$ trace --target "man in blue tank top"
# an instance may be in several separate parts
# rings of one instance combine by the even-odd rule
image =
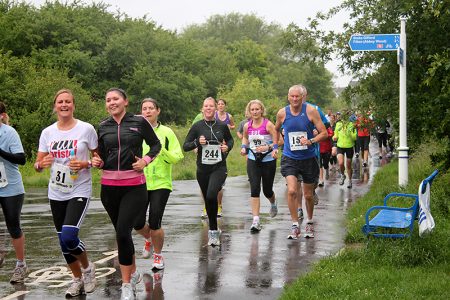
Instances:
[[[312,219],[314,206],[313,194],[319,175],[319,167],[315,150],[315,144],[327,138],[327,132],[324,124],[321,120],[318,110],[311,105],[306,103],[307,89],[301,85],[294,85],[289,90],[288,97],[289,105],[279,110],[277,114],[277,118],[275,128],[279,131],[282,125],[284,129],[284,142],[283,155],[281,161],[281,173],[286,179],[287,186],[288,204],[292,222],[291,232],[288,236],[288,239],[297,239],[300,234],[297,206],[298,206],[297,193],[298,181],[297,179],[300,174],[303,179],[303,192],[305,199],[307,214],[310,218],[307,219],[304,237],[314,237],[314,228]],[[313,133],[314,128],[319,132],[316,137]],[[278,144],[278,137],[275,138],[274,144]]]

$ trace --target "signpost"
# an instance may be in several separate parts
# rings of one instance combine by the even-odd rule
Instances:
[[[398,182],[400,186],[406,186],[408,182],[408,153],[409,149],[407,146],[407,129],[406,125],[407,115],[406,78],[406,32],[405,30],[406,18],[400,18],[401,32],[400,34],[374,34],[352,35],[348,43],[352,51],[397,51],[397,56],[400,72],[399,71],[400,83],[399,108],[399,147],[397,148],[399,161],[399,173]]]
[[[365,35],[352,35],[348,43],[352,51],[396,51],[400,46],[400,34],[367,34]]]

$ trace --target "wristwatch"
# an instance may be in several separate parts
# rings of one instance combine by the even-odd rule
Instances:
[[[309,139],[309,140],[311,144],[311,145],[317,142],[313,139],[315,138],[313,138]]]

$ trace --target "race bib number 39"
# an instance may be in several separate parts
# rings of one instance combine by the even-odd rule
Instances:
[[[49,186],[54,190],[56,190],[60,191],[64,193],[70,193],[73,189],[74,185],[74,181],[70,174],[70,168],[67,166],[55,163],[52,167],[52,169]]]
[[[0,188],[2,188],[8,185],[7,175],[6,174],[6,170],[3,162],[0,162]]]
[[[305,145],[301,145],[300,140],[301,142],[301,138],[307,138],[307,132],[301,131],[297,132],[289,132],[289,136],[288,134],[289,140],[290,149],[291,151],[302,150],[306,150],[308,147]]]
[[[202,160],[202,164],[213,165],[211,164],[216,164],[222,161],[222,156],[220,148],[220,145],[204,145],[202,148],[202,154],[201,158]]]

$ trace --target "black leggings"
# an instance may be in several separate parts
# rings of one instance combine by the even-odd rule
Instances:
[[[377,133],[377,137],[379,148],[382,148],[382,146],[387,147],[387,133],[385,132],[381,133]]]
[[[160,189],[156,190],[148,190],[149,212],[148,221],[150,229],[155,230],[160,229],[163,216],[164,212],[171,190],[167,189]]]
[[[52,200],[50,198],[50,204],[55,228],[58,235],[62,252],[65,259],[68,264],[75,262],[78,259],[73,255],[81,255],[85,250],[85,245],[78,237],[79,230],[87,211],[89,204],[89,199],[77,197],[69,200],[62,201]]]
[[[251,190],[251,197],[260,197],[261,185],[261,181],[262,179],[263,192],[266,198],[270,199],[274,194],[273,189],[273,185],[276,169],[276,160],[265,162],[257,162],[248,158],[247,163],[247,173],[249,178]]]
[[[129,266],[133,264],[133,256],[135,252],[132,236],[132,232],[133,228],[137,230],[142,229],[145,224],[147,204],[148,205],[146,184],[134,186],[115,186],[101,185],[101,200],[111,220],[116,232],[116,238],[118,246],[118,250],[119,264]]]
[[[321,169],[322,167],[327,170],[329,167],[329,163],[331,154],[330,152],[326,152],[324,153],[320,153],[319,166]]]
[[[219,192],[222,188],[227,176],[227,170],[226,166],[221,166],[217,168],[212,168],[211,171],[207,171],[198,169],[196,174],[197,180],[203,195],[205,203],[205,207],[208,215],[209,223],[209,230],[217,230],[217,218],[218,206],[217,197]]]
[[[0,197],[0,204],[2,208],[5,219],[6,225],[11,238],[16,239],[20,238],[22,235],[22,230],[20,226],[20,217],[24,199],[24,193],[19,195],[12,196],[6,197]]]

